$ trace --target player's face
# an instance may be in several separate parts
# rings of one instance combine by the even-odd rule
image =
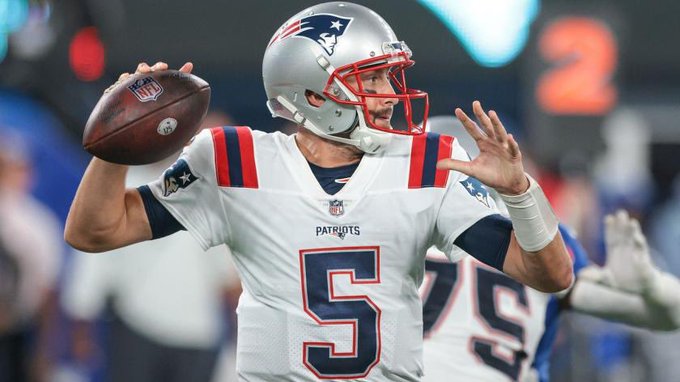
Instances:
[[[383,128],[392,129],[391,120],[395,105],[399,102],[397,97],[366,97],[366,104],[373,123],[377,126]],[[361,82],[365,93],[374,94],[396,94],[392,86],[388,70],[386,67],[381,69],[367,71],[358,75]],[[357,87],[355,75],[348,77],[348,83],[355,88]]]

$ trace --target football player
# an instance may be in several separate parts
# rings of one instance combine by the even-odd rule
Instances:
[[[244,287],[238,308],[237,372],[244,381],[314,381],[318,379],[388,381],[418,381],[422,375],[422,309],[418,289],[423,277],[425,251],[434,244],[457,261],[453,247],[460,247],[517,280],[549,293],[565,289],[572,283],[572,264],[557,228],[557,220],[538,184],[524,172],[519,147],[493,111],[486,113],[479,102],[472,104],[479,126],[458,108],[456,114],[479,145],[481,153],[473,162],[452,138],[423,132],[414,114],[419,101],[425,122],[428,106],[426,93],[406,87],[406,70],[413,65],[410,49],[374,11],[345,1],[314,5],[293,16],[276,31],[265,51],[262,72],[270,112],[301,126],[295,135],[269,134],[246,127],[219,127],[199,133],[174,165],[154,183],[127,191],[124,186],[126,167],[93,159],[84,175],[69,214],[65,236],[70,245],[85,251],[97,252],[164,236],[186,228],[204,248],[224,243],[230,247]],[[467,185],[481,186],[480,182],[499,191],[508,208],[510,219],[501,216],[491,199],[474,194]],[[151,66],[141,63],[138,73],[167,69],[165,62]],[[188,62],[180,70],[190,72],[193,66]]]
[[[469,256],[454,264],[448,261],[442,253],[432,248],[428,253],[426,263],[426,279],[421,288],[423,300],[425,381],[445,381],[453,374],[460,381],[548,381],[550,352],[556,335],[560,313],[568,309],[598,317],[656,330],[674,330],[680,328],[680,282],[672,275],[659,271],[652,263],[646,241],[637,221],[621,211],[605,218],[605,236],[607,260],[603,268],[590,264],[583,248],[566,227],[559,225],[562,236],[573,258],[576,281],[572,289],[555,294],[547,294],[523,285],[492,268]],[[465,132],[453,117],[437,117],[429,118],[428,124],[432,131],[459,136]],[[476,155],[476,147],[463,136],[460,143],[472,156]]]

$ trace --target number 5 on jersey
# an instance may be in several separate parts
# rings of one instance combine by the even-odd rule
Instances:
[[[368,295],[337,295],[334,289],[335,277],[342,275],[349,278],[351,285],[380,283],[380,251],[377,247],[356,247],[309,249],[300,251],[300,262],[303,304],[305,312],[321,326],[334,325],[350,325],[352,329],[352,350],[347,352],[337,351],[335,342],[304,341],[303,360],[306,367],[316,376],[321,379],[349,379],[365,377],[379,361],[381,344],[380,335],[380,323],[381,311]]]

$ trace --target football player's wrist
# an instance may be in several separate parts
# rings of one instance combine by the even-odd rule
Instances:
[[[523,177],[515,181],[512,186],[506,189],[495,189],[499,194],[509,196],[517,196],[525,194],[531,186],[531,182],[529,179],[529,175],[523,172]]]
[[[668,290],[677,290],[677,288],[680,284],[674,276],[665,273],[655,268],[653,268],[648,278],[647,276],[646,282],[642,289],[642,293],[645,299],[652,300],[660,304],[664,304],[664,301],[668,299],[666,295]]]
[[[536,252],[544,248],[554,239],[557,232],[559,223],[557,218],[545,195],[538,184],[533,178],[526,174],[529,185],[528,189],[523,193],[516,195],[512,195],[500,194],[501,199],[504,201],[511,219],[516,238],[521,248],[529,252]]]
[[[655,277],[650,282],[648,288],[644,289],[642,296],[648,302],[659,308],[663,309],[665,317],[669,319],[671,324],[667,328],[667,330],[675,330],[680,328],[680,295],[677,294],[677,290],[680,289],[680,281],[673,275],[654,269],[655,273]]]

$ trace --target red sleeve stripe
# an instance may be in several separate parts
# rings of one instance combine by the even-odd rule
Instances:
[[[230,186],[229,165],[227,157],[226,142],[224,136],[224,131],[222,127],[215,127],[210,130],[212,135],[213,140],[216,172],[218,186]]]
[[[212,129],[213,140],[215,149],[215,162],[218,186],[226,187],[257,188],[259,187],[255,162],[254,153],[252,132],[248,127],[242,126],[226,126]]]
[[[426,141],[427,136],[423,134],[413,137],[410,162],[409,175],[409,183],[408,185],[409,189],[422,187],[422,179],[425,155]]]
[[[418,188],[433,187],[442,188],[446,186],[449,174],[449,170],[436,170],[436,164],[440,159],[449,158],[451,155],[453,138],[449,136],[444,136],[434,133],[429,133],[425,135],[414,136],[412,144],[411,159],[409,173],[409,189]]]
[[[442,135],[439,140],[438,155],[437,161],[447,158],[451,158],[452,153],[453,141],[454,138],[450,136]],[[446,186],[450,172],[449,170],[436,170],[434,186],[442,188],[446,187]]]

